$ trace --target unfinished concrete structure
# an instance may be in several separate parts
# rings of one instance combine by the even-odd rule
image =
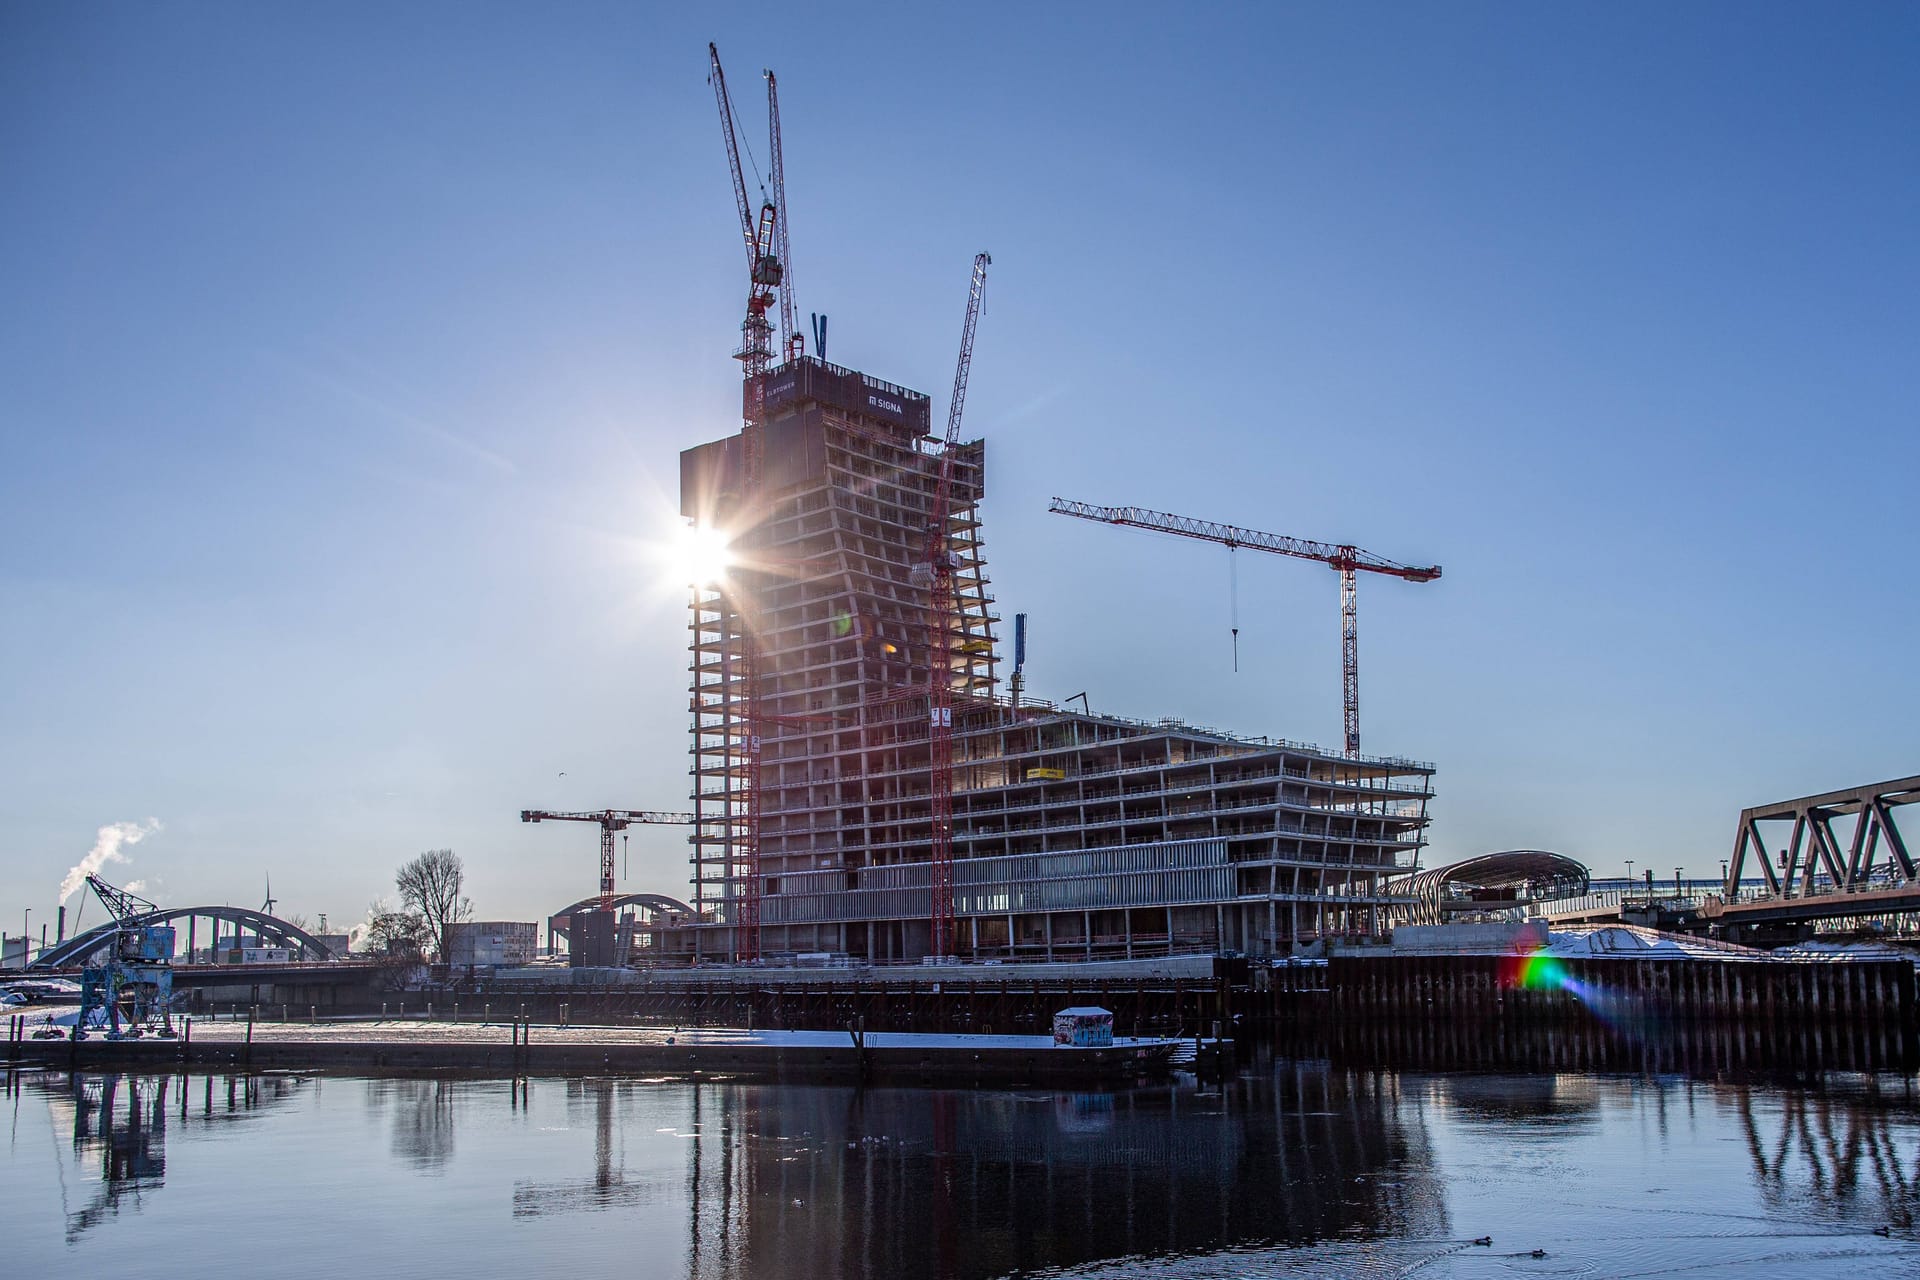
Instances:
[[[957,444],[945,528],[931,531],[943,444],[932,434],[927,396],[806,356],[749,380],[747,430],[682,454],[682,514],[730,534],[735,561],[724,582],[695,588],[691,606],[695,950],[705,958],[828,952],[878,961],[914,961],[929,953],[933,877],[928,671],[947,681],[953,709],[953,947],[963,958],[1110,958],[1218,948],[1267,955],[1313,937],[1378,928],[1385,877],[1409,868],[1423,842],[1433,766],[1402,758],[1350,757],[1303,743],[1239,737],[1170,720],[1138,721],[999,697],[995,626],[977,508],[985,490],[983,442]],[[928,546],[946,548],[956,606],[944,625],[934,626]]]

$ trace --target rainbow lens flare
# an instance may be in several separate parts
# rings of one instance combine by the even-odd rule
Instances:
[[[1504,985],[1532,990],[1573,989],[1573,984],[1565,964],[1557,957],[1545,952],[1536,952],[1525,956],[1514,957],[1510,969],[1502,975]]]

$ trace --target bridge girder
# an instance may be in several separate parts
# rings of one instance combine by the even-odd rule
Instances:
[[[78,964],[122,929],[158,925],[189,917],[205,917],[226,921],[263,937],[273,938],[281,945],[299,947],[321,959],[333,958],[329,949],[314,936],[286,921],[258,910],[228,906],[198,906],[158,909],[105,923],[69,939],[38,956],[28,968],[35,970],[56,969]]]
[[[1811,896],[1817,892],[1846,892],[1920,885],[1920,870],[1893,816],[1894,808],[1920,802],[1920,775],[1745,809],[1741,813],[1723,891],[1727,903],[1735,902],[1750,854],[1755,856],[1769,898],[1784,899]],[[1762,827],[1782,823],[1791,824],[1777,855],[1768,849]],[[1851,838],[1843,842],[1834,827],[1836,819],[1856,818]],[[1876,878],[1876,867],[1884,846],[1886,874]]]

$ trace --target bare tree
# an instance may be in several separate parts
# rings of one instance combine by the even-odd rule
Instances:
[[[463,896],[464,868],[459,857],[450,848],[424,852],[400,867],[396,873],[396,884],[403,906],[419,914],[424,920],[437,947],[440,960],[445,963],[451,952],[451,926],[471,918],[471,902]]]
[[[432,932],[424,917],[417,912],[392,910],[385,900],[376,900],[369,905],[364,937],[367,950],[380,958],[417,963],[433,940]]]

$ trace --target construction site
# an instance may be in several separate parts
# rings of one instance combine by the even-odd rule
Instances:
[[[1134,570],[1125,541],[1147,533],[1294,560],[1338,575],[1339,745],[1223,732],[1161,707],[1134,718],[1028,692],[1026,615],[997,608],[982,513],[989,491],[988,444],[964,420],[991,257],[953,264],[960,340],[946,399],[828,358],[826,316],[803,328],[795,292],[777,80],[765,72],[767,173],[750,199],[743,123],[713,45],[709,68],[745,260],[743,317],[711,354],[739,363],[739,425],[679,452],[679,507],[688,546],[707,562],[686,583],[688,809],[520,810],[521,821],[597,827],[598,891],[535,921],[450,921],[437,938],[347,955],[347,941],[276,917],[271,885],[259,911],[209,903],[165,907],[87,875],[110,920],[68,937],[64,908],[51,946],[19,940],[23,968],[78,974],[79,1020],[126,1005],[135,1030],[174,1007],[206,1017],[356,1011],[433,1019],[440,1009],[626,1027],[635,1021],[772,1030],[1041,1034],[1060,1009],[1096,1008],[1142,1031],[1179,1037],[1232,1024],[1602,1022],[1840,1022],[1884,1029],[1901,1055],[1920,1051],[1910,939],[1920,918],[1920,866],[1896,818],[1920,802],[1920,775],[1820,792],[1745,808],[1719,879],[1654,876],[1597,882],[1584,863],[1548,849],[1509,849],[1426,867],[1434,764],[1361,749],[1358,593],[1362,577],[1432,585],[1441,566],[1196,517],[1054,497],[1050,513],[1110,527],[1113,576]],[[642,824],[687,831],[690,893],[620,891],[622,833]],[[1333,627],[1324,671],[1296,662],[1282,678],[1333,683]],[[23,982],[22,1000],[52,990],[36,976]],[[170,963],[184,921],[185,964]]]
[[[793,958],[863,962],[1110,960],[1227,951],[1270,957],[1327,937],[1376,932],[1389,903],[1382,882],[1413,867],[1424,842],[1434,766],[1359,752],[1355,575],[1364,570],[1427,583],[1441,572],[1388,562],[1349,545],[1310,542],[1153,512],[1056,500],[1058,513],[1318,561],[1342,573],[1343,749],[1195,727],[1176,717],[1139,721],[1024,697],[1024,620],[1016,618],[1009,665],[988,572],[980,509],[988,484],[985,442],[962,430],[973,345],[991,259],[977,255],[968,282],[955,377],[942,424],[929,394],[826,360],[824,318],[803,333],[796,320],[776,79],[767,72],[770,184],[756,208],[741,167],[738,117],[715,49],[710,64],[746,256],[746,311],[733,352],[743,371],[741,429],[681,454],[681,513],[725,562],[690,598],[692,912],[657,934],[657,955],[698,962]],[[612,890],[610,838],[603,842],[602,892]]]

